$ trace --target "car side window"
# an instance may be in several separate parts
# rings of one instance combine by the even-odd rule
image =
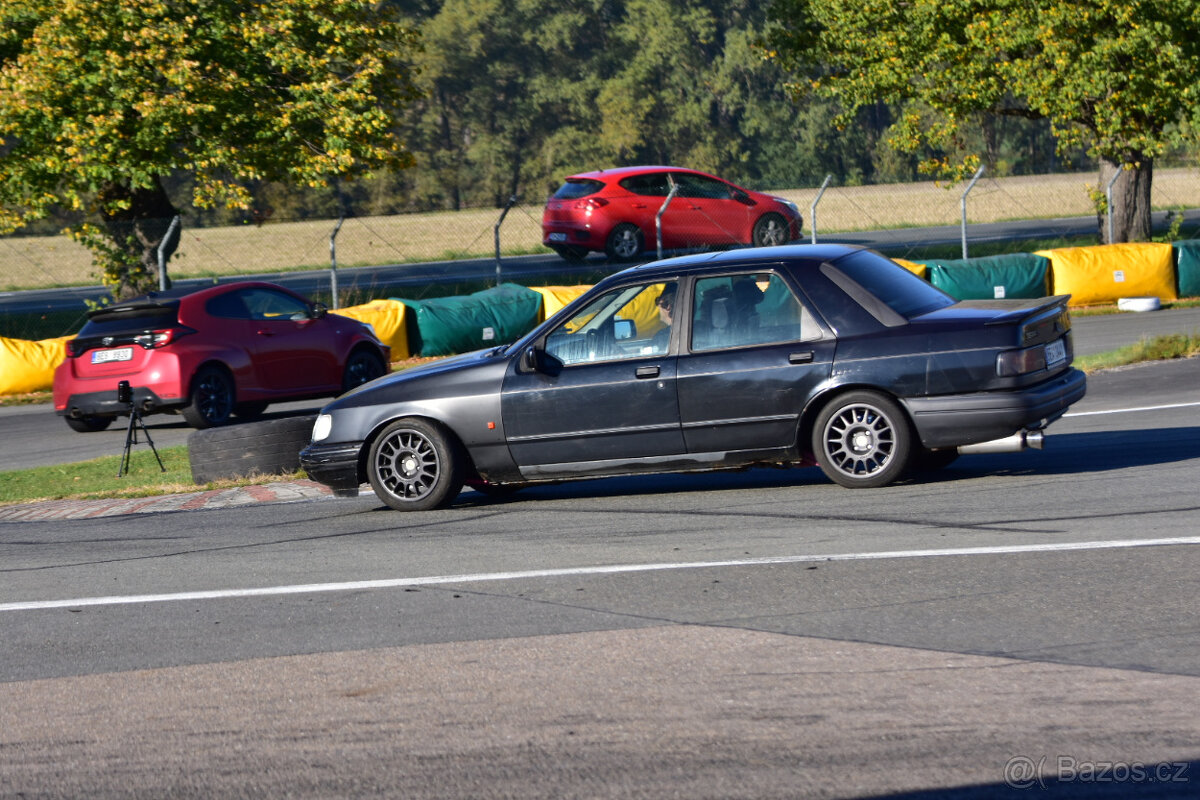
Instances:
[[[668,177],[666,173],[652,173],[641,175],[634,175],[619,182],[621,186],[632,193],[644,196],[665,197],[669,191]]]
[[[310,310],[307,304],[289,295],[263,289],[249,289],[242,293],[242,298],[249,312],[250,318],[256,320],[303,320],[310,318]]]
[[[780,276],[773,273],[754,273],[705,278],[697,281],[693,303],[691,347],[694,352],[744,346],[820,339],[823,334],[814,317]]]
[[[215,317],[230,319],[249,319],[249,313],[244,303],[240,292],[234,291],[219,295],[207,301],[206,306],[207,313]]]
[[[722,182],[708,177],[689,174],[675,174],[674,178],[680,188],[678,196],[692,198],[723,199],[730,199],[731,193],[729,186]]]
[[[578,311],[547,335],[544,350],[567,366],[580,363],[634,359],[666,354],[669,350],[672,308],[677,285],[674,281],[630,286],[605,293]]]

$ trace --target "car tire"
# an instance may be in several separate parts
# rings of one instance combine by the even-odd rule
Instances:
[[[826,476],[839,485],[850,488],[873,488],[886,485],[900,478],[908,467],[913,438],[909,421],[902,409],[885,395],[870,391],[853,391],[834,398],[819,413],[813,431],[812,446],[817,462]]]
[[[642,254],[644,247],[644,237],[640,227],[630,223],[622,223],[613,228],[606,240],[606,254],[610,260],[619,261],[627,261],[635,259]]]
[[[255,475],[287,475],[300,470],[299,453],[310,441],[316,414],[302,416],[281,418],[196,431],[189,435],[187,443],[193,481],[199,485],[221,480],[243,478]]]
[[[381,357],[372,351],[360,348],[352,352],[347,361],[343,371],[342,392],[348,391],[383,375],[387,373],[387,367]]]
[[[911,457],[910,468],[915,471],[930,472],[940,470],[947,467],[957,459],[959,455],[957,448],[948,448],[933,450],[925,448],[914,448]]]
[[[74,431],[83,433],[90,432],[97,432],[105,430],[111,425],[115,418],[112,416],[86,416],[78,418],[68,417],[65,418],[68,425]]]
[[[753,245],[757,247],[781,245],[786,244],[790,239],[788,225],[785,219],[777,213],[771,212],[764,215],[757,220],[753,228],[752,239]]]
[[[199,370],[193,378],[189,404],[181,408],[181,414],[190,426],[197,429],[204,429],[227,424],[233,412],[235,405],[235,386],[232,378],[225,370],[210,366]]]
[[[402,511],[430,510],[448,505],[464,487],[466,457],[461,447],[441,426],[429,421],[407,417],[389,424],[372,443],[368,456],[367,473],[370,484],[376,495],[391,508]]]
[[[568,245],[550,245],[550,248],[564,260],[570,263],[575,264],[582,263],[585,259],[588,253],[586,248]]]

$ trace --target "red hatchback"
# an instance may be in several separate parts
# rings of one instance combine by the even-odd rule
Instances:
[[[568,177],[548,201],[543,214],[543,243],[569,261],[579,261],[590,251],[603,251],[612,260],[632,260],[648,249],[657,249],[657,218],[673,185],[678,189],[661,217],[663,249],[673,250],[746,245],[763,246],[784,244],[800,238],[802,218],[797,205],[785,199],[748,190],[701,171],[667,166],[641,166],[582,173]]]
[[[171,290],[121,302],[92,312],[77,337],[66,344],[67,357],[54,373],[54,410],[77,432],[107,429],[116,416],[129,414],[130,406],[117,400],[118,383],[129,381],[133,402],[142,413],[177,412],[194,428],[206,428],[227,423],[233,415],[249,419],[262,413],[271,402],[336,395],[386,373],[391,349],[382,343],[368,324],[334,314],[284,287],[264,282],[236,282],[195,290]]]

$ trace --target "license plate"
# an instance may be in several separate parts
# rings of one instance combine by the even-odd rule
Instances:
[[[91,361],[94,364],[98,364],[112,362],[120,362],[132,360],[133,352],[133,347],[123,347],[114,349],[93,351]]]
[[[567,234],[562,232],[554,232],[549,234],[548,239],[553,242],[565,242],[567,238]]]
[[[1047,366],[1052,366],[1058,364],[1066,359],[1066,351],[1064,339],[1060,339],[1049,343],[1045,347],[1045,354]]]

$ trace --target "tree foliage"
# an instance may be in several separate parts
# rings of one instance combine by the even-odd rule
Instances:
[[[250,187],[261,180],[313,186],[337,176],[363,175],[376,168],[409,166],[413,157],[396,134],[393,124],[415,92],[404,66],[416,44],[416,34],[383,5],[365,0],[300,0],[273,3],[201,0],[5,0],[0,7],[0,230],[10,229],[63,208],[102,222],[75,230],[93,248],[104,279],[121,296],[152,287],[157,250],[178,207],[165,188],[174,175],[186,175],[190,195],[177,202],[200,207],[246,207],[252,202]]]
[[[1146,239],[1150,231],[1150,179],[1153,161],[1176,142],[1181,132],[1200,117],[1200,0],[971,0],[776,0],[771,12],[778,25],[766,39],[773,58],[803,78],[791,84],[796,96],[816,95],[837,100],[843,107],[842,123],[861,108],[880,102],[905,111],[892,128],[890,139],[901,150],[922,153],[925,169],[941,174],[967,175],[978,165],[978,155],[965,149],[966,131],[989,114],[1048,120],[1060,149],[1083,147],[1111,170],[1124,168],[1115,210],[1121,222],[1121,239]]]

